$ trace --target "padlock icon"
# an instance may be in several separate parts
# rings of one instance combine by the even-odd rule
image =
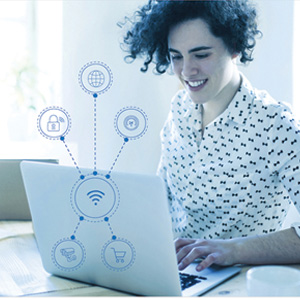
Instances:
[[[49,120],[47,124],[47,130],[50,132],[56,132],[60,131],[60,122],[58,121],[58,117],[55,115],[51,115],[49,118]]]

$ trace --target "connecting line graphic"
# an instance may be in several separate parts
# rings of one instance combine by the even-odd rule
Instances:
[[[80,216],[79,219],[79,221],[76,226],[73,233],[70,237],[71,240],[75,240],[76,238],[76,234],[82,221],[84,221],[84,217],[82,216]],[[112,240],[116,240],[117,239],[116,235],[115,235],[113,230],[109,221],[109,218],[107,217],[105,217],[104,220],[107,224],[111,234],[111,238]]]
[[[116,238],[116,236],[115,236],[112,228],[109,222],[109,218],[107,216],[106,218],[105,216],[104,221],[107,222],[109,229],[112,235],[112,240],[115,240]]]
[[[78,229],[81,223],[84,219],[85,218],[81,216],[79,219],[79,221],[76,226],[74,231],[70,238],[71,238],[71,240],[77,239],[76,238],[76,236],[75,236]]]
[[[125,144],[130,140],[127,138],[125,138],[122,146],[114,162],[113,162],[112,166],[107,175],[107,176],[111,176],[110,175],[117,161],[120,156],[121,153],[124,148]]]
[[[65,142],[65,138],[62,136],[61,135],[60,140],[64,143],[66,150],[67,148],[67,151],[69,154],[76,168],[80,175],[82,174],[82,173],[72,154],[67,145]]]
[[[97,167],[97,97],[98,95],[96,93],[93,95],[94,99],[94,149],[93,147],[94,153],[94,171],[96,171]]]

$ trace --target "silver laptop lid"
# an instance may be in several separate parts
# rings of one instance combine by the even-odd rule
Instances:
[[[45,269],[53,274],[136,294],[152,296],[172,296],[181,295],[176,258],[170,220],[167,209],[167,198],[163,182],[158,176],[129,174],[114,172],[98,172],[93,174],[93,170],[83,170],[80,174],[75,168],[62,166],[29,162],[23,162],[21,166],[24,182],[32,216],[36,236]]]

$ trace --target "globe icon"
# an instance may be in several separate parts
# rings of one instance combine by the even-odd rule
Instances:
[[[88,76],[88,82],[92,87],[97,88],[104,84],[105,78],[105,77],[103,73],[101,71],[97,70],[94,70],[90,72]]]

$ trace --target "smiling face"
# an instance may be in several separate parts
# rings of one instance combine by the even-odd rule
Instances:
[[[239,73],[234,62],[237,55],[229,52],[221,38],[217,38],[211,33],[207,23],[200,18],[182,22],[171,28],[168,38],[168,44],[171,63],[173,70],[189,94],[193,102],[206,105],[217,103],[227,106],[232,99],[239,85],[240,79]]]

